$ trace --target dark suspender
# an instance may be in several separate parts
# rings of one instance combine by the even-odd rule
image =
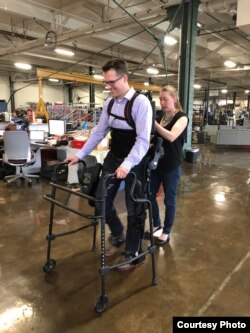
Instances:
[[[115,118],[121,120],[125,120],[128,124],[128,125],[134,129],[135,129],[135,124],[134,120],[132,116],[132,108],[135,98],[140,94],[139,92],[135,92],[131,99],[127,101],[127,102],[124,109],[124,117],[119,116],[112,113],[112,108],[115,100],[116,99],[112,98],[108,105],[107,110],[108,114],[111,115]]]

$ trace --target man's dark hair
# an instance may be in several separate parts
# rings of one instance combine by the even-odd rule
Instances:
[[[113,69],[120,75],[124,74],[128,75],[128,70],[126,61],[122,59],[113,59],[109,61],[102,67],[103,72],[106,72],[112,69]]]

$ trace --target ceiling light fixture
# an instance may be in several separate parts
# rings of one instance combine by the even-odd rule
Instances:
[[[55,78],[49,78],[48,80],[52,82],[59,82],[59,80]]]
[[[224,62],[224,65],[229,68],[233,68],[236,67],[236,63],[230,60],[228,60]]]
[[[199,84],[195,84],[192,86],[196,89],[200,89],[201,87],[201,85]]]
[[[167,35],[164,37],[164,42],[166,45],[170,45],[171,46],[176,44],[177,42],[177,41],[174,37]]]
[[[248,89],[244,91],[246,92],[244,93],[249,94],[250,90],[249,91]]]
[[[148,67],[147,69],[147,73],[154,75],[156,75],[160,72],[159,71],[156,67]]]
[[[22,63],[15,63],[15,66],[20,69],[30,70],[32,67],[30,64]]]
[[[56,48],[54,51],[59,54],[69,56],[74,56],[75,54],[74,52],[66,49],[60,48]]]
[[[144,86],[149,86],[149,82],[144,82]]]
[[[225,94],[229,91],[227,89],[223,89],[220,91],[224,94]]]

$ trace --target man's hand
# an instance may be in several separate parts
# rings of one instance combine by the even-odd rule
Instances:
[[[128,170],[124,167],[121,166],[117,168],[115,172],[116,173],[116,177],[121,179],[126,178],[126,177],[128,174]]]
[[[68,162],[69,166],[72,165],[77,164],[79,162],[79,158],[76,156],[69,156],[71,157],[67,157],[64,162]]]

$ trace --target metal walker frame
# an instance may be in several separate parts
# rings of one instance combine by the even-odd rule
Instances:
[[[136,175],[133,173],[129,173],[135,177],[132,185],[130,194],[133,200],[138,203],[144,205],[145,210],[148,210],[149,214],[150,240],[150,244],[147,249],[131,260],[110,266],[107,265],[105,259],[105,223],[106,225],[105,214],[106,209],[105,205],[107,193],[106,189],[106,185],[110,177],[115,177],[115,174],[109,174],[104,177],[102,192],[102,199],[100,200],[82,193],[76,192],[64,186],[51,182],[51,193],[42,196],[51,203],[50,208],[49,227],[46,239],[48,243],[47,250],[47,258],[43,267],[44,273],[50,273],[55,270],[56,260],[51,258],[51,251],[52,241],[59,237],[65,236],[71,234],[76,233],[88,227],[93,227],[93,236],[92,251],[94,251],[96,247],[96,230],[99,219],[101,226],[101,261],[99,271],[101,279],[101,294],[97,299],[95,309],[96,313],[101,313],[106,310],[108,303],[108,298],[106,292],[106,275],[109,271],[114,270],[121,266],[134,261],[148,254],[151,254],[152,262],[152,285],[156,285],[157,281],[155,265],[155,258],[154,254],[156,250],[156,246],[154,245],[153,234],[152,209],[151,203],[148,199],[151,169],[154,169],[157,158],[151,159],[148,158],[148,160],[145,164],[144,176],[145,178],[142,185],[145,185],[142,189],[142,198],[134,197],[134,192],[137,181]],[[53,226],[55,206],[58,206],[82,217],[90,220],[90,223],[79,228],[65,232],[56,234],[53,233]],[[75,195],[81,198],[95,202],[101,202],[102,208],[101,215],[96,215],[84,214],[74,209],[67,206],[70,195]],[[63,202],[56,200],[56,190],[60,190],[68,194]]]

